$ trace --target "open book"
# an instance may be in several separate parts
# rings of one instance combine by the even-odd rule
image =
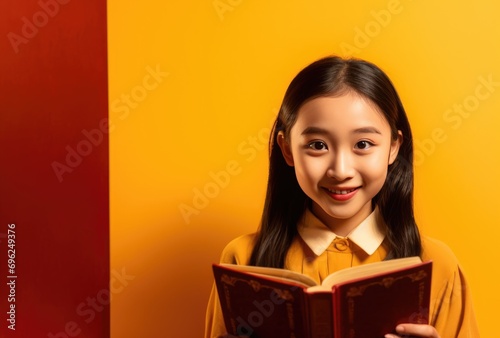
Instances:
[[[420,257],[410,257],[367,264],[337,271],[324,279],[321,285],[317,285],[310,277],[284,269],[225,264],[213,264],[213,270],[227,332],[233,335],[263,338],[287,337],[302,338],[378,338],[393,331],[398,323],[428,323],[432,266],[432,262],[421,262]]]

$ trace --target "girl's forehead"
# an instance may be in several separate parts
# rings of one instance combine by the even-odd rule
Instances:
[[[299,109],[296,124],[298,126],[305,124],[331,124],[340,127],[354,127],[365,124],[384,126],[390,127],[384,115],[376,105],[370,100],[356,93],[348,92],[338,96],[325,96],[312,99],[307,102]]]

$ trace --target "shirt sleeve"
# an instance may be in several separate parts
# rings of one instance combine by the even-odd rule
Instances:
[[[205,323],[205,338],[217,338],[226,334],[227,333],[220,305],[217,289],[214,282],[207,307]],[[254,235],[246,235],[235,239],[226,246],[222,252],[220,262],[224,263],[244,265],[248,264],[250,255],[253,247],[253,243]]]
[[[210,296],[207,308],[205,326],[205,338],[216,338],[226,334],[226,330],[220,306],[217,290],[214,282]]]
[[[442,288],[438,291],[433,313],[434,313],[431,323],[442,337],[475,338],[479,338],[479,332],[472,303],[471,291],[467,284],[464,274],[458,265],[456,269],[452,275]]]
[[[432,238],[426,237],[422,237],[423,256],[423,260],[432,260],[433,264],[430,313],[430,324],[434,326],[441,337],[460,338],[476,338],[480,337],[472,300],[472,294],[465,277],[456,257],[450,248],[442,242]]]

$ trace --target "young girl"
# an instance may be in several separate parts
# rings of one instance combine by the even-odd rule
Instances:
[[[423,261],[433,260],[433,276],[431,292],[430,325],[401,324],[385,337],[413,336],[424,337],[480,337],[472,306],[470,292],[456,258],[446,245],[438,241],[420,236],[413,214],[413,150],[411,129],[404,109],[396,91],[388,77],[375,65],[362,60],[327,57],[313,63],[301,71],[293,80],[287,90],[270,138],[270,163],[267,193],[260,228],[256,234],[239,237],[228,244],[222,253],[221,262],[283,268],[304,273],[319,282],[334,271],[362,264],[403,257],[420,256]],[[224,337],[226,333],[217,293],[214,287],[207,310],[205,337]]]

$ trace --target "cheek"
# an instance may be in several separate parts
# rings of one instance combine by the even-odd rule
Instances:
[[[366,184],[370,184],[379,188],[381,188],[384,183],[387,176],[388,168],[388,164],[387,157],[377,157],[372,159],[364,166],[363,173],[364,179]]]
[[[297,179],[300,185],[309,184],[309,185],[316,184],[323,176],[325,172],[325,166],[322,160],[320,158],[296,158],[295,163],[295,168]]]

